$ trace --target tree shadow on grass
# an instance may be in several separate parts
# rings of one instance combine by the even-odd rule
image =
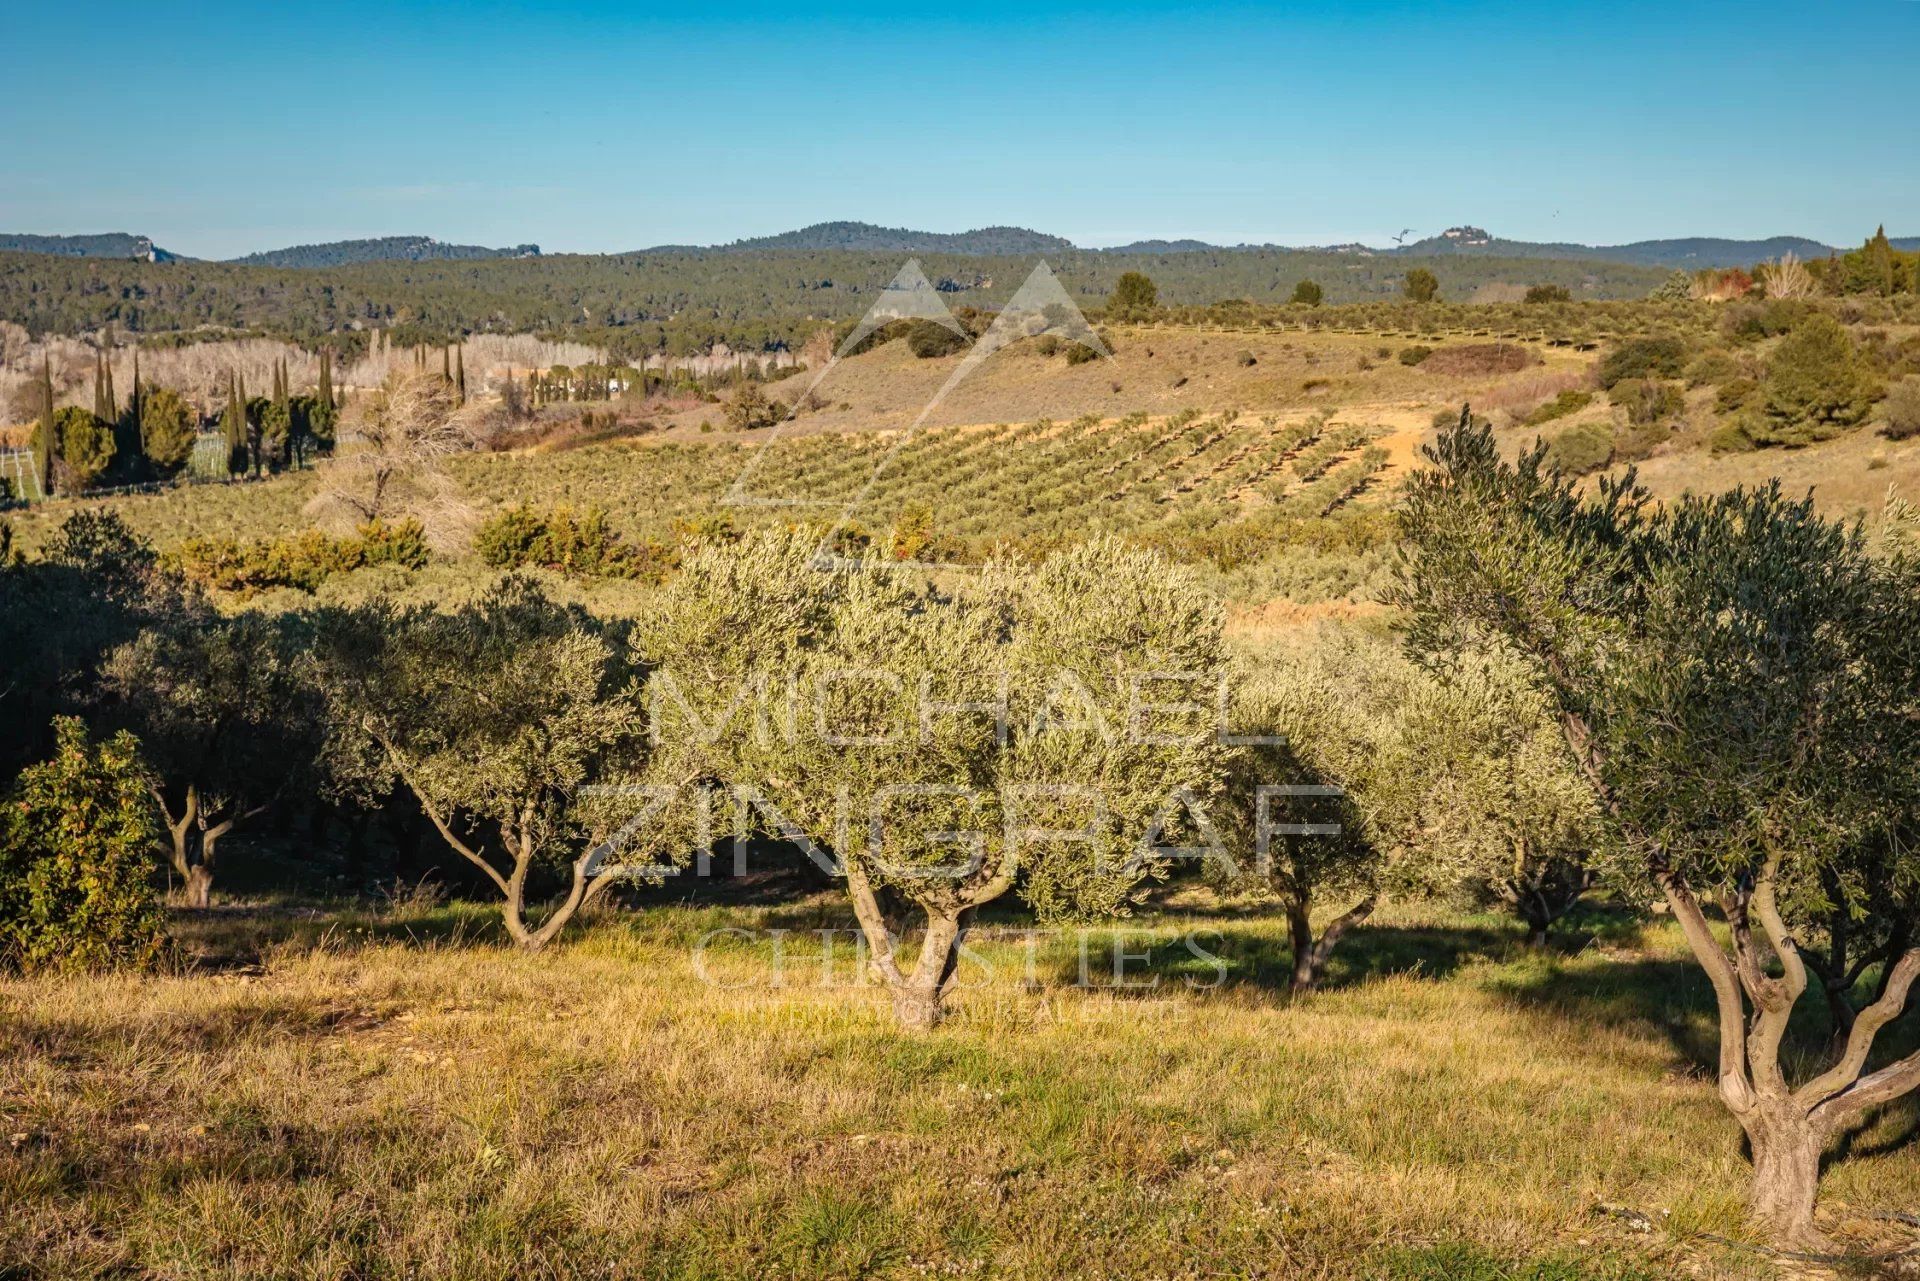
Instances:
[[[1559,965],[1550,963],[1516,968],[1495,978],[1490,989],[1525,1012],[1580,1028],[1601,1025],[1664,1038],[1671,1045],[1682,1068],[1711,1084],[1718,1071],[1719,1039],[1717,1008],[1710,980],[1692,959],[1645,957],[1596,965]],[[1859,1119],[1839,1135],[1827,1158],[1828,1163],[1852,1156],[1884,1155],[1920,1143],[1920,1100],[1909,1099]],[[1791,1080],[1804,1081],[1830,1064],[1828,1018],[1821,1003],[1809,994],[1796,1007],[1784,1050]],[[1867,1071],[1914,1051],[1920,1033],[1912,1018],[1882,1030]]]
[[[454,901],[387,912],[361,902],[332,905],[286,904],[245,905],[229,904],[173,912],[168,929],[182,967],[193,972],[228,972],[256,970],[277,952],[400,945],[425,949],[503,945],[507,940],[498,905]]]
[[[1549,956],[1536,965],[1521,967],[1493,979],[1489,989],[1515,1007],[1534,1015],[1583,1028],[1597,1024],[1662,1037],[1668,1041],[1686,1069],[1712,1075],[1718,1061],[1717,1010],[1711,986],[1704,973],[1690,960],[1648,957],[1596,965],[1561,965]]]
[[[1131,983],[1142,993],[1219,985],[1291,992],[1293,951],[1283,935],[1272,929],[1235,928],[1225,923],[1203,925],[1171,935],[1142,928],[1098,927],[1046,949],[1054,984],[1122,988]],[[1512,932],[1478,927],[1375,926],[1359,928],[1342,941],[1326,969],[1322,990],[1349,987],[1371,979],[1395,976],[1447,977],[1469,963],[1492,957],[1518,945]]]

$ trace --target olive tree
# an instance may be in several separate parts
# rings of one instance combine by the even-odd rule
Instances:
[[[329,760],[341,775],[371,771],[375,786],[395,781],[409,790],[447,845],[484,875],[502,896],[505,929],[515,944],[532,952],[548,944],[581,908],[617,880],[593,874],[631,805],[644,763],[641,716],[634,676],[625,665],[623,645],[584,613],[553,604],[528,580],[508,577],[477,602],[447,611],[381,601],[316,619],[315,666],[333,734]],[[537,922],[528,918],[529,880],[552,866],[565,869],[564,897]]]
[[[1535,451],[1503,462],[1490,433],[1464,416],[1428,450],[1435,467],[1412,478],[1402,518],[1410,551],[1397,599],[1411,613],[1414,644],[1432,655],[1495,642],[1526,662],[1551,700],[1569,748],[1632,869],[1659,890],[1714,990],[1719,1019],[1718,1091],[1751,1142],[1755,1218],[1785,1241],[1819,1241],[1814,1218],[1821,1154],[1835,1134],[1920,1086],[1920,1054],[1875,1064],[1876,1035],[1901,1012],[1920,970],[1920,947],[1902,951],[1830,1060],[1806,1073],[1786,1045],[1791,1014],[1810,982],[1803,940],[1817,938],[1836,909],[1855,920],[1912,908],[1917,856],[1910,841],[1919,778],[1920,560],[1904,550],[1874,556],[1860,530],[1834,524],[1770,486],[1655,507],[1629,476],[1584,498]],[[1726,919],[1726,941],[1710,925],[1710,907]]]
[[[1235,747],[1215,832],[1227,856],[1219,865],[1231,887],[1275,897],[1286,915],[1292,952],[1291,988],[1299,993],[1319,987],[1338,942],[1371,915],[1406,854],[1419,791],[1405,744],[1403,708],[1417,673],[1391,645],[1364,635],[1323,628],[1269,649],[1235,685],[1230,726]],[[1315,931],[1315,916],[1330,908],[1336,913]]]
[[[299,654],[285,624],[253,611],[225,618],[201,600],[189,598],[156,615],[135,638],[107,654],[99,674],[96,704],[103,715],[137,734],[150,767],[150,791],[170,836],[170,863],[184,885],[189,906],[207,907],[215,875],[219,842],[241,824],[264,813],[297,784],[314,755],[315,716],[309,687],[301,677]]]
[[[1591,854],[1602,833],[1592,790],[1578,772],[1545,695],[1522,666],[1505,653],[1480,651],[1461,654],[1437,672],[1410,681],[1402,712],[1410,782],[1420,789],[1414,838],[1423,856],[1411,861],[1417,877],[1432,889],[1461,888],[1502,901],[1525,925],[1530,946],[1545,946],[1553,928],[1597,882],[1601,869]]]
[[[1001,560],[972,582],[946,589],[873,565],[823,565],[807,533],[695,548],[635,636],[636,660],[649,668],[650,729],[667,777],[708,779],[732,792],[734,825],[797,842],[844,881],[874,969],[904,1026],[927,1029],[942,1019],[972,914],[1016,888],[1045,920],[1124,913],[1171,856],[1154,833],[1177,830],[1217,781],[1221,761],[1209,701],[1222,664],[1219,608],[1191,577],[1157,557],[1101,542],[1030,565]],[[911,952],[889,923],[889,904],[901,904],[924,921],[918,951]]]

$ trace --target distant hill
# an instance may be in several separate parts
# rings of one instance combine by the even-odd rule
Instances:
[[[0,233],[0,250],[45,254],[68,257],[135,259],[153,262],[175,261],[178,256],[155,246],[148,237],[122,233],[106,233],[87,235],[47,235]]]
[[[1711,267],[1749,266],[1791,252],[1801,259],[1824,257],[1837,250],[1827,244],[1802,237],[1782,236],[1754,241],[1704,237],[1650,240],[1611,246],[1514,241],[1497,238],[1476,227],[1462,226],[1392,251],[1407,256],[1473,255],[1526,259],[1571,259],[1618,262],[1642,266],[1691,269]]]
[[[987,256],[1074,252],[1075,246],[1066,239],[1018,227],[996,226],[955,233],[935,233],[899,228],[889,228],[861,222],[827,222],[776,235],[737,241],[717,248],[724,251],[847,251],[894,253],[940,253]]]
[[[228,261],[241,265],[292,268],[316,268],[389,261],[443,261],[530,257],[540,257],[540,247],[533,243],[504,248],[492,248],[444,243],[427,236],[396,236],[372,239],[351,240],[296,246],[253,254]]]
[[[1148,239],[1103,249],[1098,252],[1117,254],[1162,254],[1222,251],[1222,247],[1194,239],[1167,240],[1163,239]]]

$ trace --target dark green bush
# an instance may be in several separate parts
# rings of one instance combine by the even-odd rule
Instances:
[[[1759,447],[1748,433],[1743,418],[1735,418],[1722,423],[1708,436],[1707,444],[1711,452],[1718,454],[1749,452]]]
[[[0,965],[27,971],[74,971],[150,965],[159,957],[164,941],[164,920],[153,883],[159,831],[153,818],[148,773],[139,758],[137,742],[127,732],[95,744],[78,719],[62,718],[55,722],[56,750],[52,759],[25,769],[10,790],[0,828]]]
[[[1749,405],[1757,394],[1760,387],[1759,381],[1749,378],[1737,378],[1721,385],[1715,393],[1715,409],[1722,414],[1733,413]]]
[[[914,356],[924,359],[951,355],[968,347],[968,341],[965,336],[930,320],[921,319],[913,322],[908,331],[907,339],[909,348]]]
[[[1566,303],[1571,301],[1571,293],[1565,286],[1546,284],[1529,287],[1524,296],[1524,303],[1531,304]]]
[[[1613,404],[1626,410],[1630,422],[1639,427],[1668,420],[1684,412],[1685,398],[1678,386],[1655,379],[1635,378],[1618,381],[1610,390],[1610,399]]]
[[[540,567],[571,574],[629,579],[659,579],[670,566],[671,557],[665,548],[653,543],[641,547],[626,543],[608,526],[604,512],[594,507],[581,512],[562,504],[542,513],[523,503],[489,518],[475,536],[475,551],[487,565],[502,568]]]
[[[1602,388],[1610,389],[1617,383],[1627,379],[1678,378],[1684,374],[1688,354],[1685,343],[1678,337],[1666,335],[1629,339],[1619,344],[1600,362],[1598,380]]]
[[[1433,353],[1433,348],[1421,345],[1415,345],[1404,348],[1399,352],[1398,359],[1404,365],[1411,367],[1418,366],[1427,360]]]
[[[1614,449],[1612,430],[1604,423],[1588,423],[1569,427],[1549,441],[1547,458],[1550,465],[1570,475],[1582,475],[1605,468],[1612,460]]]
[[[1882,391],[1877,381],[1859,359],[1852,340],[1840,322],[1823,313],[1811,314],[1789,334],[1771,356],[1758,407],[1744,427],[1757,444],[1798,446],[1836,437],[1864,421]]]
[[[1810,304],[1797,300],[1775,299],[1737,305],[1727,313],[1722,327],[1729,337],[1742,342],[1756,342],[1788,333],[1812,311]]]
[[[1524,420],[1526,426],[1538,426],[1570,415],[1588,407],[1594,401],[1594,393],[1583,389],[1571,389],[1562,392],[1551,400],[1535,408]]]
[[[168,555],[168,564],[186,579],[208,589],[248,595],[274,587],[290,587],[311,593],[330,577],[374,565],[394,565],[410,569],[424,568],[429,558],[423,527],[415,520],[392,523],[370,521],[349,537],[333,537],[315,529],[275,539],[258,539],[245,542],[225,537],[189,539]]]
[[[1741,363],[1730,353],[1716,348],[1699,354],[1687,367],[1685,375],[1688,387],[1698,387],[1713,384],[1721,384],[1742,377],[1745,371]]]

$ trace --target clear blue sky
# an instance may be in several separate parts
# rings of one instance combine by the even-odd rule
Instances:
[[[1302,244],[1430,233],[1467,220],[1514,238],[1614,242],[1659,236],[1802,234],[1852,244],[1884,219],[1893,235],[1920,235],[1920,3],[1910,0],[1682,4],[1336,3],[1190,11],[1122,4],[1100,9],[1001,3],[698,7],[319,4],[266,8],[215,0],[202,4],[35,4],[16,7],[0,32],[0,231],[134,231],[191,256],[223,256],[306,241],[407,233],[494,245],[533,241],[552,251],[613,251],[671,242],[716,243],[842,217],[942,231],[1011,222],[1098,245],[1151,236]]]

